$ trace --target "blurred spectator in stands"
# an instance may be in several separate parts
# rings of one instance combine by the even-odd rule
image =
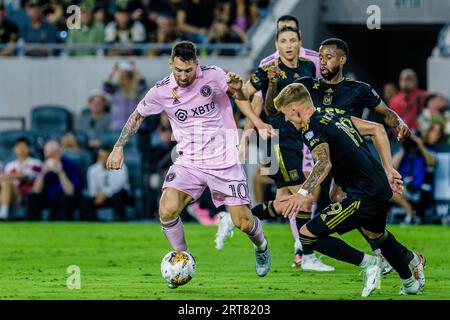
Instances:
[[[11,45],[7,47],[0,50],[0,56],[11,56],[15,54],[15,44],[17,41],[19,32],[16,24],[11,21],[7,19],[5,7],[0,3],[0,45],[4,45],[8,44]]]
[[[4,174],[0,174],[0,219],[7,219],[10,206],[16,206],[20,204],[22,200],[25,200],[33,185],[34,181],[41,170],[42,164],[40,160],[30,157],[30,141],[25,138],[19,138],[14,142],[13,151],[16,157],[16,160],[7,163],[5,167]]]
[[[435,156],[427,148],[422,139],[414,134],[403,143],[403,144],[401,149],[393,156],[393,164],[394,166],[402,176],[405,184],[405,198],[411,203],[414,210],[413,212],[408,212],[404,223],[419,223],[420,219],[417,215],[423,216],[423,208],[420,207],[420,203],[422,198],[422,186],[425,181],[428,166],[434,166],[436,163]]]
[[[246,35],[235,26],[230,27],[224,20],[219,19],[214,21],[208,34],[208,39],[210,43],[220,44],[221,43],[242,43],[246,42]],[[233,49],[222,49],[217,52],[218,55],[227,56],[233,56],[237,54],[237,51]]]
[[[31,220],[40,220],[42,208],[48,208],[50,212],[49,220],[72,220],[75,208],[81,192],[81,181],[76,162],[62,155],[59,143],[55,141],[48,141],[44,147],[44,153],[45,161],[42,170],[35,180],[31,191],[28,197],[27,209],[28,215]]]
[[[64,154],[64,152],[75,153],[79,152],[81,149],[76,137],[72,132],[67,132],[62,135],[62,136],[60,140],[60,144],[61,150]]]
[[[25,25],[22,31],[20,36],[24,41],[25,43],[36,44],[38,43],[43,44],[57,43],[57,32],[55,27],[47,22],[43,20],[40,7],[38,1],[34,0],[30,0],[26,6],[26,10],[29,20]],[[39,56],[48,56],[51,52],[51,50],[45,49],[25,49],[25,55],[38,57]]]
[[[445,136],[450,134],[450,110],[448,106],[448,102],[446,98],[439,94],[431,94],[427,96],[426,103],[426,107],[420,115],[418,120],[419,129],[424,137],[432,122],[433,123],[442,123],[444,127]]]
[[[92,13],[93,17],[93,21],[94,25],[98,25],[102,27],[103,29],[105,28],[106,18],[106,13],[104,8],[98,5],[93,8]]]
[[[115,64],[113,69],[103,87],[104,91],[108,93],[112,96],[111,101],[111,120],[110,129],[115,130],[120,130],[126,122],[130,114],[135,110],[136,106],[146,89],[146,81],[139,71],[135,62],[126,61],[122,61]]]
[[[214,18],[214,14],[216,5],[216,1],[210,0],[183,0],[179,6],[176,15],[177,27],[179,31],[183,33],[183,37],[187,40],[197,43],[206,43],[208,40],[208,30],[212,23]]]
[[[399,84],[400,92],[393,96],[389,102],[389,106],[406,122],[410,129],[418,129],[417,119],[423,108],[427,91],[419,89],[417,76],[414,70],[410,69],[405,69],[400,72]]]
[[[106,170],[106,162],[111,150],[107,146],[103,146],[99,149],[96,163],[89,167],[87,174],[88,192],[88,198],[84,199],[81,220],[97,220],[96,215],[96,210],[101,207],[112,206],[114,210],[115,217],[122,222],[126,220],[125,210],[126,206],[130,201],[129,193],[130,186],[128,172],[127,168],[125,164],[121,170]]]
[[[173,18],[169,15],[165,14],[161,14],[156,18],[157,26],[157,30],[155,36],[155,38],[151,41],[160,44],[171,44],[177,40],[177,33],[175,27],[175,22]],[[166,55],[170,55],[172,49],[160,50],[154,49],[149,51],[148,55],[152,56],[165,54]]]
[[[131,14],[131,19],[134,21],[139,21],[145,28],[147,36],[146,41],[150,42],[154,42],[155,35],[157,28],[157,21],[158,13],[166,8],[165,1],[157,0],[131,0],[129,3],[129,7]]]
[[[395,83],[391,82],[388,82],[383,85],[383,100],[387,103],[398,93],[398,89]]]
[[[100,140],[102,133],[109,130],[111,119],[108,110],[108,106],[106,94],[100,90],[93,90],[90,94],[88,100],[88,108],[82,111],[77,124],[76,129],[85,132],[88,137],[88,148],[92,150],[96,149],[100,147]]]
[[[424,141],[426,145],[430,148],[434,148],[432,147],[441,144],[448,144],[448,142],[446,138],[445,127],[443,123],[441,122],[432,122],[429,126],[424,135]]]
[[[136,44],[146,42],[146,31],[141,22],[131,20],[130,14],[126,5],[118,5],[114,16],[114,20],[106,25],[105,32],[105,41],[110,44],[120,44],[124,45],[129,44]],[[139,50],[121,49],[111,49],[107,51],[107,55],[112,56],[122,56],[135,55],[139,54]]]
[[[61,0],[51,0],[45,2],[41,7],[45,21],[54,26],[58,31],[67,30],[65,15],[65,8]]]
[[[80,29],[69,29],[67,43],[70,44],[89,44],[104,43],[104,26],[100,23],[93,22],[91,10],[86,7],[82,7],[80,17]],[[76,50],[71,50],[68,55],[74,56],[95,55],[97,51],[96,50],[82,49]]]

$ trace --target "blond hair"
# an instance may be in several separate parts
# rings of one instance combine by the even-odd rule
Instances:
[[[313,106],[312,100],[308,91],[304,85],[300,83],[292,83],[285,87],[281,91],[274,100],[275,108],[280,112],[282,108],[287,106],[294,102],[298,102],[300,104],[307,102]]]

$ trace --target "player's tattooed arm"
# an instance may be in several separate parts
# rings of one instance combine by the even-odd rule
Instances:
[[[329,153],[329,144],[324,142],[315,147],[311,154],[316,162],[310,174],[297,193],[293,195],[281,198],[280,202],[284,202],[282,209],[282,215],[285,217],[293,217],[297,214],[299,210],[307,210],[311,205],[307,202],[312,202],[312,198],[308,196],[327,176],[331,169],[331,163]]]
[[[133,135],[137,132],[141,125],[145,117],[141,116],[137,110],[135,110],[130,116],[127,121],[121,132],[121,133],[115,145],[120,147],[125,145]]]
[[[312,154],[315,164],[310,174],[304,183],[303,182],[302,188],[310,193],[319,185],[321,184],[326,177],[330,171],[332,166],[331,163],[328,143],[321,143],[313,149]]]
[[[398,133],[397,139],[400,141],[407,139],[411,134],[410,130],[404,121],[400,118],[396,112],[391,109],[387,107],[382,100],[374,109],[375,112],[384,117],[385,123],[392,128],[396,129]]]

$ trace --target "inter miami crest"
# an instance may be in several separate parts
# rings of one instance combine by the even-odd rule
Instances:
[[[201,87],[200,92],[203,97],[207,97],[211,95],[212,91],[211,87],[209,85],[205,85]]]

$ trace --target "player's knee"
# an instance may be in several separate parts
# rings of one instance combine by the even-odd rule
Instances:
[[[247,233],[251,231],[252,227],[252,223],[250,217],[239,217],[236,222],[235,225],[238,229],[245,233]]]
[[[175,219],[178,215],[180,211],[179,205],[177,201],[161,201],[159,208],[159,215],[161,220],[164,221],[169,221]]]
[[[375,240],[380,238],[383,234],[384,233],[379,233],[370,231],[368,230],[362,229],[363,233],[371,240]]]

